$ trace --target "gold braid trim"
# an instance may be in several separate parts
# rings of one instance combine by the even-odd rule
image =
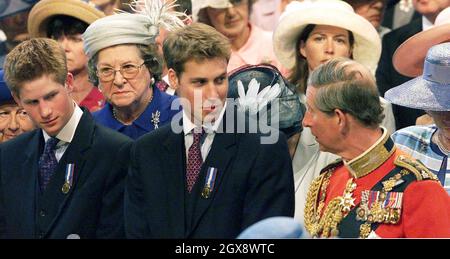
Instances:
[[[354,204],[354,198],[351,197],[356,186],[353,182],[353,178],[350,178],[347,183],[343,196],[339,196],[332,199],[327,205],[322,216],[322,210],[325,204],[326,192],[333,170],[329,170],[314,180],[310,187],[307,198],[305,209],[305,218],[304,216],[305,227],[312,237],[334,237],[339,235],[338,225],[351,209]]]
[[[398,156],[394,162],[394,164],[398,166],[406,169],[415,175],[417,181],[428,180],[430,180],[439,181],[436,175],[433,173],[427,168],[419,161],[412,158],[405,156],[401,155],[399,156]]]
[[[315,227],[318,218],[316,217],[317,213],[317,209],[319,194],[322,184],[325,178],[329,178],[331,174],[331,171],[320,175],[316,178],[313,181],[310,185],[307,196],[306,200],[304,217],[305,227],[312,236],[317,236],[317,230]]]

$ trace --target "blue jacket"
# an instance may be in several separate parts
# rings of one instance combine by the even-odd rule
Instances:
[[[132,139],[136,139],[146,133],[153,131],[155,128],[155,124],[152,119],[156,116],[156,112],[159,111],[159,123],[157,123],[158,127],[170,122],[173,116],[181,110],[181,106],[176,106],[179,109],[171,110],[171,105],[173,101],[177,99],[177,97],[163,93],[155,87],[153,87],[153,99],[142,114],[130,125],[125,125],[114,118],[112,110],[112,105],[108,103],[100,110],[94,113],[93,114],[95,120],[100,124],[126,135]]]

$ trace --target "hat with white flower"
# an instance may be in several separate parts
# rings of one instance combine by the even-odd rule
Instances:
[[[82,36],[84,41],[84,52],[91,58],[99,51],[105,48],[122,44],[133,44],[148,45],[154,43],[159,33],[159,29],[163,28],[169,31],[184,26],[182,18],[187,18],[186,14],[180,12],[172,11],[176,1],[170,2],[163,0],[134,0],[131,6],[134,13],[123,12],[105,17],[97,20],[90,25]]]

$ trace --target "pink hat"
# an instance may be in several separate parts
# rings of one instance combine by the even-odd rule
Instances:
[[[411,37],[398,47],[393,56],[393,64],[396,70],[401,74],[411,77],[416,77],[422,74],[425,58],[428,50],[433,46],[442,43],[450,41],[450,7],[448,7],[440,12],[436,19],[434,26]]]

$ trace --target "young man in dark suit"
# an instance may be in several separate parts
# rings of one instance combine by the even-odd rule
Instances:
[[[124,181],[127,170],[128,157],[131,140],[123,135],[95,124],[88,110],[79,108],[69,94],[73,88],[73,77],[67,70],[67,65],[64,51],[55,40],[39,38],[20,43],[7,57],[5,64],[5,78],[16,102],[21,105],[36,124],[41,128],[27,133],[0,145],[0,236],[5,238],[124,238],[123,216],[123,201]]]
[[[229,40],[211,27],[203,24],[196,23],[169,34],[164,43],[164,54],[169,70],[168,74],[171,85],[176,87],[184,110],[172,120],[172,125],[166,125],[136,141],[131,153],[132,160],[125,193],[125,221],[127,238],[234,238],[247,227],[256,222],[272,216],[294,216],[294,191],[292,165],[285,137],[275,129],[269,137],[258,133],[240,133],[236,129],[241,117],[233,112],[233,103],[225,102],[228,90],[227,67],[231,52]]]

